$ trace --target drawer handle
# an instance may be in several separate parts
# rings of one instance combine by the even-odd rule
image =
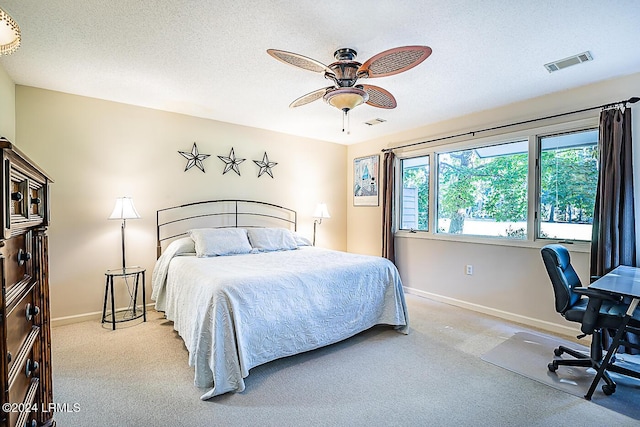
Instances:
[[[7,363],[11,363],[12,359],[12,355],[11,352],[7,352]]]
[[[12,193],[11,194],[11,198],[13,201],[17,201],[20,202],[23,198],[23,196],[21,192],[14,192]]]
[[[31,259],[31,254],[28,252],[26,252],[21,249],[19,249],[17,257],[18,263],[20,266]]]
[[[33,317],[39,314],[40,310],[38,306],[32,306],[31,303],[28,303],[25,310],[25,313],[27,321],[31,321]]]
[[[32,197],[31,200],[31,204],[38,205],[41,203],[41,199],[37,197]]]
[[[25,373],[26,377],[30,377],[39,367],[39,363],[36,361],[32,361],[31,359],[27,359],[25,367]]]

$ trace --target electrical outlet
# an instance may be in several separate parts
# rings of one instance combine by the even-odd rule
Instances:
[[[472,275],[473,273],[473,266],[471,265],[466,265],[466,274],[468,275]]]

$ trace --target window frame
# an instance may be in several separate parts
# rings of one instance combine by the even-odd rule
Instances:
[[[431,224],[432,189],[432,185],[431,181],[432,177],[433,155],[429,154],[425,154],[408,157],[398,158],[399,179],[397,204],[398,208],[398,213],[397,218],[398,230],[414,233],[422,233],[431,231],[432,222]],[[428,167],[429,171],[428,176],[428,198],[427,205],[428,203],[427,216],[427,230],[417,229],[411,229],[401,228],[402,225],[403,209],[401,201],[404,200],[404,178],[403,174],[404,170],[402,167],[402,161],[404,160],[420,158],[421,157],[428,157]]]
[[[504,141],[487,144],[474,145],[468,148],[456,149],[439,150],[436,154],[437,157],[435,162],[438,169],[435,173],[434,179],[438,182],[434,182],[435,192],[434,196],[436,200],[435,211],[436,218],[434,218],[434,234],[449,235],[470,236],[494,239],[523,240],[526,239],[515,239],[505,236],[498,236],[474,234],[458,234],[446,232],[440,232],[436,226],[440,218],[438,217],[439,205],[438,206],[440,191],[439,187],[440,181],[440,164],[439,159],[441,155],[458,152],[491,147],[497,147],[503,145],[519,143],[527,143],[527,162],[529,162],[530,155],[529,150],[529,143],[528,138],[519,137],[521,138],[508,138]],[[529,194],[531,190],[529,183],[529,169],[530,165],[528,163],[527,168],[527,222],[527,231],[529,228]]]
[[[563,238],[554,238],[540,237],[542,219],[541,210],[542,176],[542,166],[541,162],[542,158],[542,138],[556,136],[584,131],[594,130],[598,130],[598,122],[593,126],[580,128],[576,130],[563,131],[559,132],[540,134],[536,135],[536,147],[537,156],[535,165],[536,179],[535,221],[534,240],[544,241],[545,243],[558,242],[565,244],[583,244],[590,241],[580,240],[575,240]]]
[[[551,135],[598,128],[599,121],[597,116],[591,114],[569,121],[555,121],[545,125],[535,126],[520,126],[509,132],[494,132],[487,136],[476,136],[469,133],[469,136],[455,138],[452,142],[440,141],[426,144],[421,147],[396,148],[394,202],[394,226],[395,236],[401,238],[413,238],[519,247],[540,248],[547,244],[555,242],[572,245],[572,250],[580,252],[590,252],[590,242],[586,241],[538,238],[540,224],[538,220],[540,216],[540,157],[541,153],[540,138]],[[524,240],[497,236],[482,236],[458,234],[438,233],[436,228],[437,214],[437,198],[438,166],[436,161],[438,154],[512,142],[526,139],[528,142],[527,236]],[[402,172],[400,160],[429,155],[429,187],[428,230],[400,230]]]

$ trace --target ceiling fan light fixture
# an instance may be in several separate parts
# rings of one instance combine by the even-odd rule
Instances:
[[[345,87],[329,91],[323,97],[326,102],[334,107],[346,112],[368,101],[369,97],[368,93],[363,90],[356,87]]]
[[[21,33],[18,25],[9,14],[0,8],[0,55],[8,55],[16,51],[20,45],[21,39]]]

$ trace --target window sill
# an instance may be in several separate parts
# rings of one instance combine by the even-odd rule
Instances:
[[[401,230],[394,233],[396,238],[433,240],[475,244],[529,248],[539,249],[548,244],[559,243],[567,246],[573,252],[582,252],[586,253],[590,252],[590,242],[580,241],[567,241],[555,239],[520,240],[495,237],[442,234],[436,234],[424,231],[417,231],[413,232]]]

